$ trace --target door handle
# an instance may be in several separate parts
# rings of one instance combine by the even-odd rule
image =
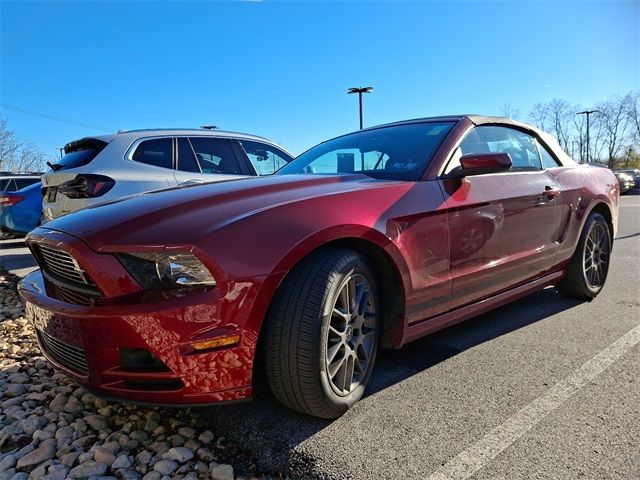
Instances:
[[[545,197],[550,200],[556,197],[561,194],[561,190],[552,188],[553,187],[546,186],[544,191],[543,196],[547,196]]]

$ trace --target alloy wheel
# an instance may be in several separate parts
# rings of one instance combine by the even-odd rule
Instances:
[[[584,277],[588,285],[592,288],[600,288],[604,283],[608,268],[610,248],[610,241],[608,233],[601,224],[595,223],[590,231],[585,243],[583,263],[583,271]]]
[[[364,275],[357,273],[351,273],[343,282],[336,297],[331,313],[325,344],[325,372],[330,385],[334,392],[340,396],[347,396],[365,380],[372,365],[372,358],[375,352],[376,330],[377,324],[375,298],[371,285]]]

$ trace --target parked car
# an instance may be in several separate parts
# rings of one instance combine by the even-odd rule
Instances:
[[[373,127],[327,141],[305,152],[273,176],[159,191],[93,207],[56,220],[28,234],[27,243],[42,269],[25,277],[19,288],[45,356],[58,368],[99,395],[120,400],[188,405],[240,400],[251,397],[256,363],[261,363],[276,398],[292,409],[327,419],[341,415],[362,396],[374,366],[378,345],[392,349],[553,284],[563,294],[588,301],[598,295],[605,284],[618,217],[619,184],[610,170],[575,164],[550,136],[530,126],[506,119],[476,116],[450,116],[407,121]],[[480,232],[465,234],[468,225],[477,225]],[[458,236],[467,235],[471,241],[460,242]]]
[[[634,177],[630,174],[625,172],[619,171],[614,172],[614,173],[619,183],[620,187],[620,192],[625,193],[634,188],[635,184]]]
[[[11,234],[25,234],[37,227],[40,221],[42,206],[41,183],[37,182],[22,189],[15,192],[8,192],[0,193],[0,232]]]
[[[120,132],[114,135],[88,137],[68,143],[64,148],[65,156],[58,162],[49,166],[53,169],[42,177],[44,191],[43,210],[46,221],[98,203],[146,191],[190,184],[233,180],[245,176],[268,175],[293,159],[290,153],[261,137],[231,132],[204,130],[178,130],[156,129]]]
[[[18,174],[9,172],[0,172],[0,193],[7,192],[13,192],[21,189],[40,181],[41,173]]]
[[[640,189],[640,169],[628,169],[626,170],[622,170],[619,172],[624,173],[625,173],[629,175],[633,178],[634,186],[635,189]]]

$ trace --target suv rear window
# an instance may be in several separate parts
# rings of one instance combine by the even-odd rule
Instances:
[[[59,161],[55,163],[56,167],[51,167],[55,171],[65,169],[75,168],[87,165],[103,150],[107,143],[103,141],[95,139],[84,139],[73,142],[71,142],[64,147],[65,154]]]

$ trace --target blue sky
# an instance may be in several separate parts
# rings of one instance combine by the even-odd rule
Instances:
[[[579,2],[299,2],[1,2],[1,58],[0,95],[2,103],[115,130],[156,127],[189,127],[210,124],[265,136],[298,153],[320,141],[358,128],[357,97],[345,94],[349,86],[372,85],[376,90],[364,98],[365,126],[409,118],[451,113],[497,114],[506,102],[525,112],[535,103],[559,97],[588,106],[611,95],[640,88],[640,1]],[[30,115],[3,107],[0,111],[19,136],[59,144],[101,131]],[[51,154],[57,153],[54,144],[38,143],[39,148]]]

